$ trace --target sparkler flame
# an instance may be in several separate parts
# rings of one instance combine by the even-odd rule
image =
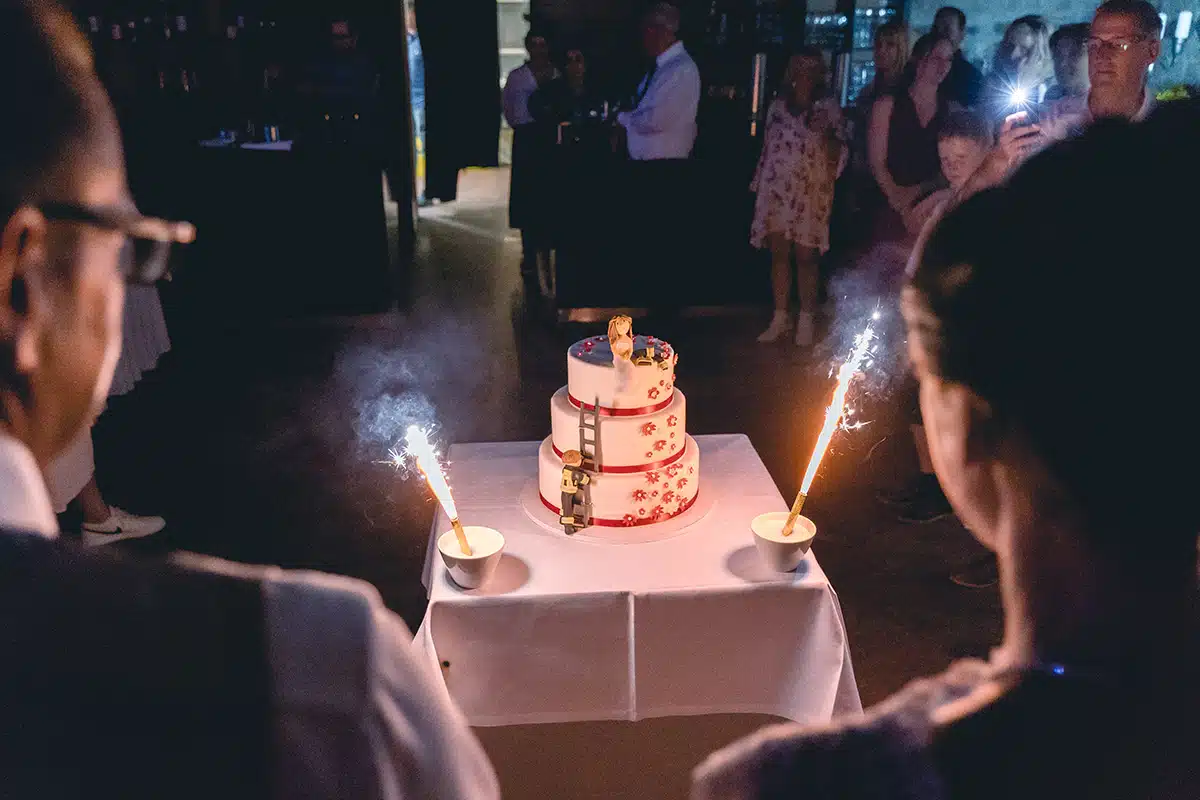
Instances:
[[[842,425],[843,419],[847,413],[846,404],[847,395],[853,378],[861,371],[871,356],[871,348],[875,338],[874,322],[879,316],[877,311],[872,317],[872,322],[856,337],[852,351],[838,370],[837,385],[831,402],[825,413],[825,420],[810,460],[800,488],[800,495],[807,495],[833,436]],[[867,423],[846,424],[847,429],[860,427]]]
[[[850,429],[861,427],[867,423],[849,423],[848,418],[852,411],[846,408],[846,399],[852,380],[867,364],[872,354],[872,345],[875,339],[874,322],[879,320],[881,314],[876,310],[866,328],[856,338],[851,353],[838,370],[837,384],[831,404],[826,410],[825,421],[816,444],[799,491],[781,532],[783,536],[790,536],[799,517],[820,464],[833,436],[840,427]]]
[[[389,454],[397,465],[401,465],[406,459],[413,459],[426,480],[431,490],[447,515],[452,520],[458,520],[458,512],[440,458],[430,442],[426,430],[412,424],[406,431],[404,452],[399,455],[394,449]]]
[[[402,454],[398,453],[393,449],[389,453],[394,464],[398,467],[403,465],[407,458],[413,459],[450,521],[461,551],[465,556],[471,556],[473,552],[460,521],[452,493],[441,462],[436,451],[429,441],[427,432],[416,425],[411,425],[406,432],[406,447]]]

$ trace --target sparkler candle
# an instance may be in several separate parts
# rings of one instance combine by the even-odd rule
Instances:
[[[860,372],[871,354],[871,347],[875,339],[874,322],[880,317],[877,310],[872,316],[872,322],[856,337],[852,351],[838,371],[837,383],[831,403],[826,410],[824,423],[811,457],[798,494],[782,531],[783,536],[790,536],[803,507],[824,455],[834,435],[841,426],[845,411],[847,396],[852,379]]]
[[[407,428],[404,456],[413,458],[450,521],[463,554],[469,556],[473,554],[461,523],[453,497],[441,463],[424,430],[415,425]]]

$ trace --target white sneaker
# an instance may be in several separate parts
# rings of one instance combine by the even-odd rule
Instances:
[[[797,317],[794,341],[797,346],[804,347],[811,347],[814,340],[814,318],[812,313],[806,312],[800,312]]]
[[[776,311],[773,316],[769,327],[756,339],[760,343],[771,343],[776,341],[786,334],[791,327],[789,315],[785,312]]]
[[[104,523],[83,523],[83,544],[87,547],[100,546],[123,540],[141,538],[158,533],[165,527],[166,523],[162,517],[154,516],[140,516],[132,514],[111,505],[109,518]]]

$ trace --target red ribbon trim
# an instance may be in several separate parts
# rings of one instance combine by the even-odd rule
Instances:
[[[673,389],[666,399],[655,405],[629,409],[600,406],[599,411],[600,416],[613,417],[636,416],[655,412],[665,408],[673,401]],[[568,400],[576,409],[585,408],[590,411],[596,407],[592,404],[583,403],[568,393]]]
[[[595,526],[608,527],[635,527],[663,521],[683,513],[692,507],[698,498],[698,493],[692,499],[676,512],[669,514],[663,519],[649,517],[645,518],[637,518],[631,523],[626,523],[623,519],[619,520],[591,518],[590,524]],[[539,493],[539,498],[544,506],[556,514],[561,515],[561,509],[548,501]]]
[[[599,472],[607,474],[630,474],[658,469],[669,465],[679,460],[684,454],[686,450],[686,442],[684,448],[666,459],[643,465],[633,466],[601,466]],[[565,453],[552,444],[552,448],[555,454],[561,459]]]

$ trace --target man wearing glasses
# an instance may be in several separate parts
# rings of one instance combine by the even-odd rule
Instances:
[[[1154,99],[1147,87],[1149,72],[1161,52],[1161,21],[1154,7],[1144,0],[1108,0],[1097,9],[1087,41],[1090,88],[1085,96],[1063,98],[1050,104],[1037,120],[1030,120],[1027,112],[1020,112],[1007,118],[992,152],[960,193],[961,198],[1002,182],[1023,160],[1051,143],[1078,135],[1096,119],[1117,118],[1138,121],[1145,119],[1153,108]]]
[[[368,585],[350,579],[245,567],[194,556],[164,561],[137,560],[101,550],[83,550],[59,540],[42,473],[48,463],[89,426],[105,400],[121,346],[124,284],[157,281],[165,272],[169,247],[192,240],[192,226],[146,218],[137,212],[127,188],[120,137],[111,105],[97,79],[86,39],[55,0],[0,0],[0,105],[14,113],[0,129],[0,654],[0,769],[5,797],[231,797],[497,799],[497,781],[484,753],[442,686],[415,657],[410,634]]]
[[[1066,98],[1051,105],[1041,124],[1042,132],[1051,140],[1063,139],[1079,132],[1093,120],[1108,117],[1118,117],[1133,120],[1144,120],[1153,106],[1153,96],[1147,89],[1149,71],[1161,52],[1160,34],[1161,21],[1155,8],[1145,0],[1111,0],[1098,7],[1087,42],[1090,90],[1086,97]]]

